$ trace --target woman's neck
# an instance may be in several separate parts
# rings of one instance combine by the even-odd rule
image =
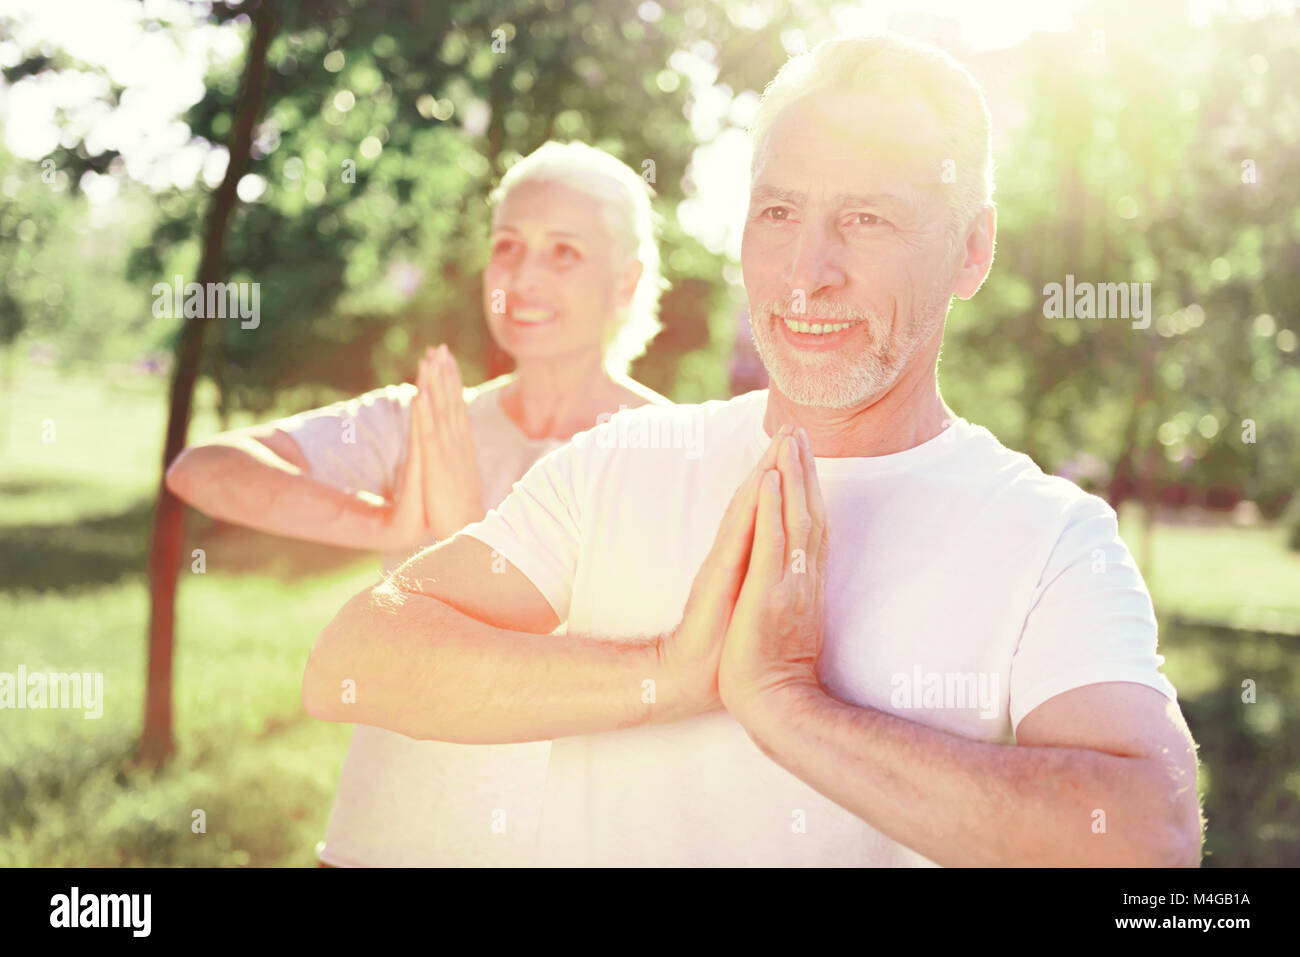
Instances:
[[[585,352],[541,361],[521,362],[502,394],[502,407],[519,428],[530,438],[567,438],[596,424],[596,416],[603,411],[616,412],[616,386],[604,368],[601,353]]]

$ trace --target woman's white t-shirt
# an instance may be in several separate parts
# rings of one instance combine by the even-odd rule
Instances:
[[[521,866],[532,864],[549,744],[469,745],[416,740],[378,727],[357,724],[344,761],[324,840],[316,847],[319,860],[337,866]],[[332,486],[390,497],[398,493],[408,447],[410,403],[417,391],[413,384],[387,387],[273,423],[299,444],[313,477]],[[533,463],[565,440],[528,438],[500,407],[500,395],[510,376],[504,376],[465,391],[486,509],[498,504]],[[410,555],[393,553],[384,555],[385,572],[392,571]]]

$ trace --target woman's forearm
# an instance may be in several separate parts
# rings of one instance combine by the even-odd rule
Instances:
[[[392,509],[385,499],[367,492],[348,492],[314,479],[309,473],[284,460],[255,439],[237,436],[185,449],[167,472],[168,489],[191,505],[214,518],[272,533],[333,545],[372,550],[389,550],[418,544],[394,542],[389,517]]]

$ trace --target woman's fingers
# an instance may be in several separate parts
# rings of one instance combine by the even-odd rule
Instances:
[[[432,413],[432,405],[430,397],[433,388],[431,371],[428,362],[422,359],[419,364],[419,392],[414,403],[420,407],[419,412],[422,438],[426,451],[426,463],[428,459],[428,452],[437,439],[436,430],[436,418]]]
[[[446,403],[446,414],[456,441],[462,444],[468,441],[470,432],[468,418],[468,411],[464,397],[464,389],[455,357],[447,349],[444,364]]]
[[[431,368],[433,373],[435,406],[437,412],[444,417],[450,404],[448,395],[446,366],[447,356],[446,347],[443,343],[431,356]]]
[[[425,362],[429,384],[429,393],[427,403],[427,409],[432,425],[432,436],[438,444],[440,455],[445,455],[445,447],[448,443],[450,431],[447,424],[445,392],[441,359],[442,346],[438,350],[430,349]]]

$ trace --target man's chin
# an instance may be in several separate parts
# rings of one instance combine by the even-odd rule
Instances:
[[[838,410],[849,409],[871,404],[877,391],[870,383],[846,381],[842,378],[810,373],[806,370],[794,372],[788,369],[777,375],[769,373],[771,384],[787,399],[795,404],[815,408]]]

